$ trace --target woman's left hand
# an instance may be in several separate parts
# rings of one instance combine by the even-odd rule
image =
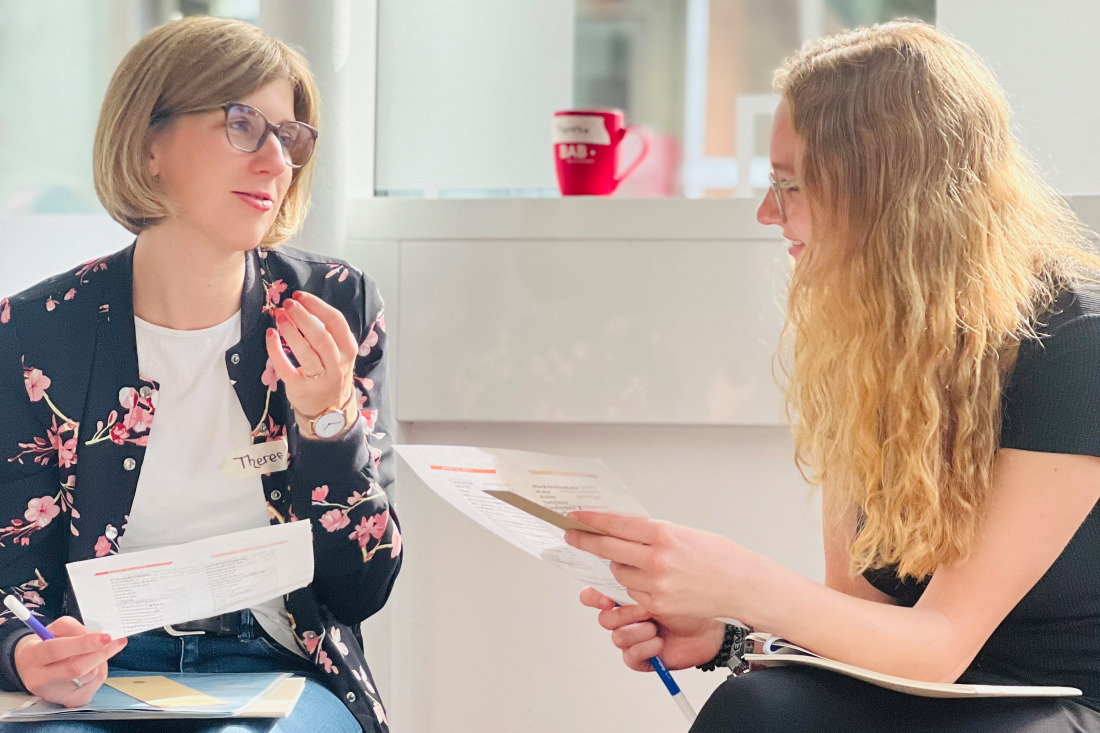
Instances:
[[[326,409],[343,407],[351,392],[358,345],[342,313],[319,298],[302,290],[283,300],[284,307],[274,310],[277,329],[267,329],[266,340],[268,356],[278,378],[283,381],[289,402],[299,417],[315,417]],[[300,365],[294,367],[280,344],[280,334]]]
[[[611,571],[633,599],[654,614],[703,618],[741,618],[743,602],[752,598],[755,573],[760,557],[722,536],[644,517],[585,511],[569,513],[570,518],[604,532],[607,536],[576,530],[566,531],[566,542],[572,546],[611,561]]]

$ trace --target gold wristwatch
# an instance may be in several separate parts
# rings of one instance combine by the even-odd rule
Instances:
[[[330,439],[335,437],[353,424],[356,418],[357,406],[355,399],[355,390],[354,385],[347,399],[341,407],[334,406],[327,408],[315,416],[301,416],[305,421],[305,425],[298,421],[299,431],[302,437],[309,438]]]

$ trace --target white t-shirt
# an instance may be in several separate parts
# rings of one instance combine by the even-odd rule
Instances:
[[[138,359],[141,376],[159,383],[156,412],[125,533],[119,544],[119,553],[151,549],[269,525],[261,477],[229,479],[220,470],[223,454],[250,445],[251,428],[231,383],[225,363],[225,353],[240,340],[240,311],[226,321],[206,329],[182,331],[154,325],[135,317]],[[251,609],[264,630],[284,646],[304,657],[293,636],[281,596]]]

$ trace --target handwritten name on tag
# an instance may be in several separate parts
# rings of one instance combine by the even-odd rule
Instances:
[[[231,479],[240,479],[282,471],[287,468],[289,451],[287,439],[281,439],[255,444],[228,452],[222,457],[221,468],[223,475]]]

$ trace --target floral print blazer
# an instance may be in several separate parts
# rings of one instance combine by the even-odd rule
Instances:
[[[384,308],[372,280],[346,263],[286,247],[248,252],[241,307],[241,341],[225,355],[227,370],[257,443],[286,436],[290,443],[290,467],[262,477],[270,522],[313,521],[315,576],[311,585],[286,595],[285,602],[297,643],[320,669],[329,688],[342,699],[366,731],[387,731],[385,712],[365,660],[358,624],[383,607],[402,563],[401,538],[392,505],[393,459],[387,434]],[[157,383],[139,374],[133,317],[133,245],[119,253],[92,261],[0,302],[0,591],[14,594],[47,622],[63,614],[80,615],[67,586],[65,563],[116,553],[124,537],[150,430],[156,430]],[[354,378],[361,415],[343,439],[320,441],[299,438],[292,411],[266,354],[265,331],[274,324],[273,309],[296,290],[312,292],[343,312],[360,345]],[[23,690],[13,663],[14,645],[27,629],[5,609],[0,614],[0,687]]]

